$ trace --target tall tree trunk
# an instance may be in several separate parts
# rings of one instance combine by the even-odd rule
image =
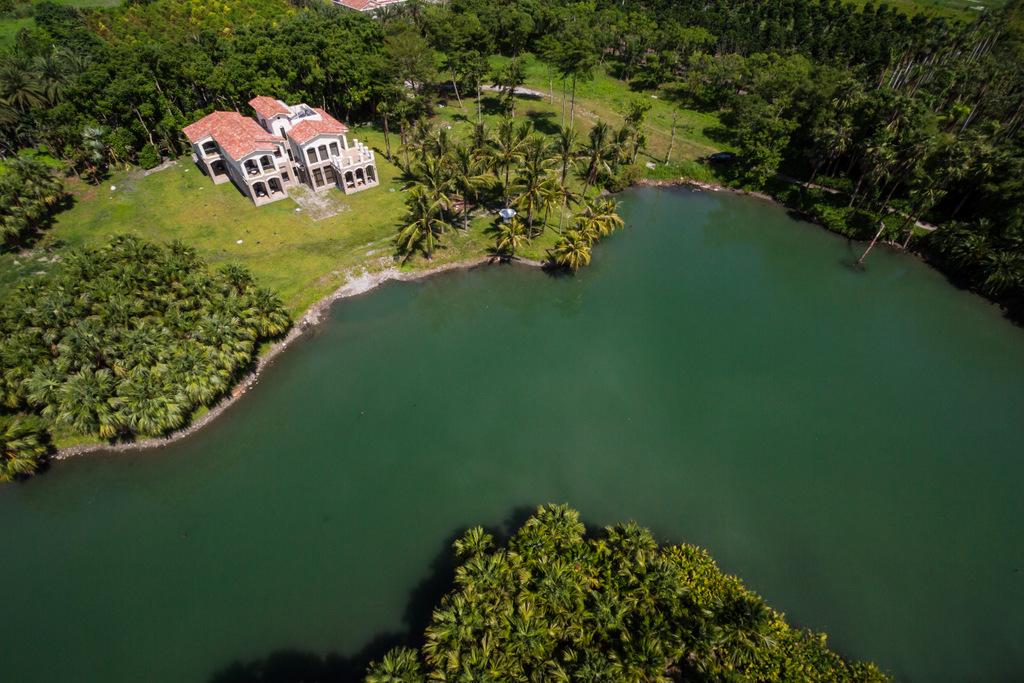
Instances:
[[[558,229],[558,234],[561,235],[562,233],[562,228],[564,220],[565,212],[566,200],[567,202],[566,196],[563,191],[560,209],[560,217]]]
[[[916,225],[916,222],[914,218],[914,212],[911,212],[902,226],[901,225],[900,231],[907,228],[907,226],[912,222],[915,224],[910,225],[907,236],[901,247],[905,250],[908,250],[909,243],[913,236]]]
[[[404,121],[401,124],[401,131],[400,136],[402,143],[405,161],[405,168],[408,169],[409,167],[409,160],[407,138],[407,133]]]
[[[676,131],[676,127],[678,114],[678,110],[674,108],[673,113],[673,122],[671,130],[670,143],[666,157],[665,164],[666,166],[670,164],[672,151],[674,146],[674,139]]]
[[[133,110],[136,114],[141,125],[142,125],[148,136],[150,144],[155,144],[153,138],[152,134],[146,125],[138,109],[133,107]]]
[[[857,266],[861,265],[867,255],[871,250],[874,246],[884,230],[885,230],[885,226],[884,221],[880,221],[880,226],[878,231],[868,247],[861,256],[856,263]]]
[[[451,71],[453,88],[459,103],[460,109],[464,110],[465,109],[462,102],[457,85],[455,73],[454,68]]]
[[[468,234],[468,217],[469,213],[468,206],[469,203],[467,198],[463,196],[463,208],[464,228],[464,232]]]
[[[477,76],[476,81],[477,95],[478,123],[482,123],[482,111],[481,90],[479,80],[479,76]]]
[[[389,161],[393,161],[392,156],[390,141],[389,130],[389,125],[388,116],[385,114],[383,117],[384,132],[386,147],[386,155]]]
[[[566,86],[566,82],[563,77],[563,91],[561,113],[561,126],[564,130],[565,126],[565,120]]]
[[[549,64],[548,68],[549,82],[549,104],[553,104],[553,76],[551,68]]]
[[[855,187],[854,191],[851,195],[849,205],[848,203],[848,208],[853,206],[853,204],[859,192],[860,187],[864,177],[864,174],[862,173],[859,178],[856,186]]]
[[[576,75],[574,74],[573,78],[572,99],[572,103],[570,111],[570,130],[572,130],[574,126],[574,110],[575,102],[576,80]]]

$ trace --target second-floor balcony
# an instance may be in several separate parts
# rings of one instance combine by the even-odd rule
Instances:
[[[330,157],[331,161],[334,166],[341,169],[358,166],[375,160],[375,154],[373,150],[357,140],[354,140],[353,146],[347,149],[340,155]]]
[[[265,155],[258,161],[251,159],[246,161],[243,166],[243,170],[247,177],[256,177],[268,174],[276,173],[278,170],[271,156]]]

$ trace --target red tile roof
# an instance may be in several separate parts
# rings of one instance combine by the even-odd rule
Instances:
[[[291,114],[291,110],[280,102],[268,96],[257,96],[248,102],[257,113],[268,119],[278,114]]]
[[[287,135],[300,145],[319,134],[342,134],[348,132],[348,128],[321,109],[313,108],[316,113],[320,115],[322,120],[314,120],[306,119],[301,121],[287,132]]]
[[[272,142],[283,142],[284,138],[267,132],[254,119],[242,116],[236,112],[227,112],[217,111],[182,129],[190,141],[195,143],[211,135],[224,151],[236,161],[255,151],[272,151],[277,148]]]

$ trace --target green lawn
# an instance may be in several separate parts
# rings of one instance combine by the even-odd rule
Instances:
[[[874,2],[875,5],[886,4],[890,5],[899,11],[909,15],[920,13],[931,14],[953,18],[969,18],[979,13],[978,7],[996,11],[1000,10],[1007,4],[1008,0],[884,0],[884,2]],[[870,0],[847,0],[860,9]]]
[[[351,209],[315,223],[294,210],[299,206],[290,198],[257,208],[230,183],[215,186],[186,156],[177,165],[143,177],[138,174],[117,174],[97,187],[80,185],[75,190],[75,206],[59,216],[39,246],[44,247],[63,242],[71,246],[96,245],[114,233],[129,232],[154,241],[181,240],[198,249],[201,256],[212,264],[238,262],[250,268],[265,284],[277,290],[293,313],[299,313],[341,283],[343,271],[367,262],[373,267],[384,267],[374,262],[394,252],[392,243],[403,208],[403,197],[395,180],[397,169],[379,156],[380,186],[342,199]],[[360,138],[368,137],[361,131],[355,131]]]
[[[594,79],[588,82],[578,82],[576,89],[576,126],[585,134],[599,118],[618,128],[623,122],[622,112],[630,98],[641,97],[650,101],[653,107],[647,116],[648,151],[640,155],[638,162],[642,164],[648,161],[664,163],[669,144],[674,105],[660,97],[663,93],[656,91],[632,91],[627,84],[608,75],[604,68],[597,68]],[[562,122],[562,85],[556,78],[553,85],[553,105],[546,66],[531,55],[523,56],[527,80],[523,87],[549,94],[543,98],[523,98],[517,106],[515,114],[531,116],[545,132],[552,132]],[[690,161],[720,150],[720,146],[706,137],[704,131],[719,122],[716,116],[680,108],[672,162]],[[568,119],[571,102],[571,81],[566,85],[565,115]],[[475,114],[475,106],[468,100],[464,100],[471,119]],[[508,58],[496,57],[491,59],[494,66],[507,62]],[[494,121],[500,118],[495,110]]]

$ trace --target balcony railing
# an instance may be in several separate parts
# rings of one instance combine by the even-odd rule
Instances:
[[[375,160],[375,155],[374,151],[358,141],[354,140],[354,145],[350,148],[342,155],[332,155],[330,158],[332,164],[339,169],[343,169],[361,165]]]

